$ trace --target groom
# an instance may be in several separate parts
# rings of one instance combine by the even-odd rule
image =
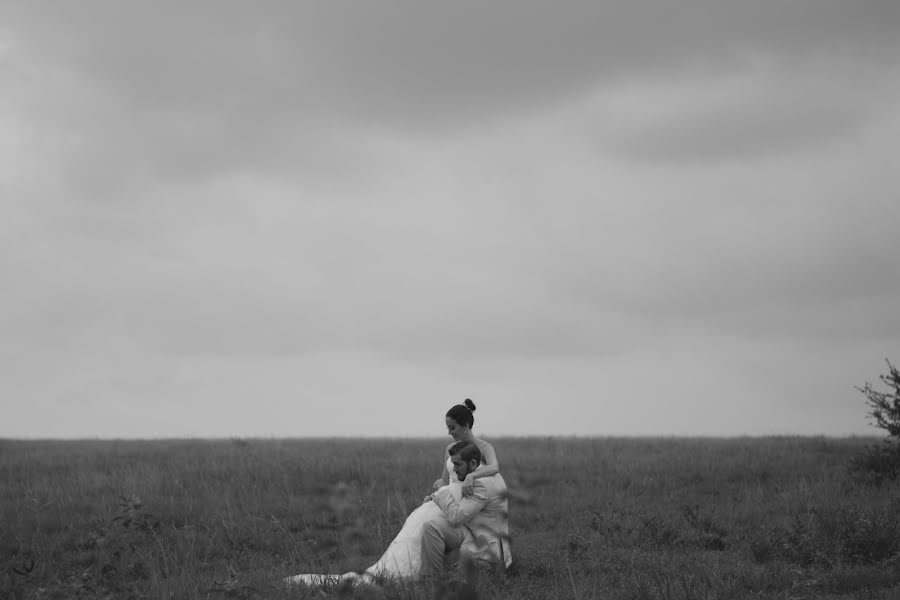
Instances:
[[[457,500],[449,487],[441,488],[430,497],[441,509],[443,514],[425,523],[422,536],[422,575],[427,577],[440,575],[443,567],[444,554],[459,548],[461,558],[508,567],[512,561],[509,544],[507,488],[501,474],[474,479],[474,491],[471,496]],[[449,453],[456,474],[460,481],[464,481],[467,475],[478,467],[482,459],[480,449],[473,442],[463,441],[450,446]]]

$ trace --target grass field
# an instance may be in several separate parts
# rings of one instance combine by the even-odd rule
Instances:
[[[24,599],[51,598],[321,598],[322,590],[280,588],[279,578],[301,572],[339,572],[363,568],[375,561],[439,474],[445,440],[322,440],[114,441],[0,441],[0,598]],[[515,565],[507,574],[480,577],[475,590],[481,599],[610,598],[620,599],[900,598],[900,485],[873,487],[857,482],[847,470],[847,461],[871,440],[808,438],[722,439],[615,439],[515,438],[493,440],[512,494],[509,507]],[[349,598],[431,599],[456,594],[440,587],[385,586],[328,591]]]

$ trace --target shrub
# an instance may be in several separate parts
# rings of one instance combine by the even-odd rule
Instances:
[[[874,425],[886,431],[890,437],[882,444],[868,447],[850,463],[854,470],[878,485],[887,479],[895,479],[900,473],[900,422],[900,371],[887,359],[888,374],[880,375],[880,379],[890,390],[880,391],[867,382],[862,388],[855,388],[865,396]]]
[[[880,444],[867,446],[851,460],[851,471],[856,475],[858,480],[878,486],[889,480],[896,479],[900,473],[900,444],[886,440]]]
[[[900,550],[900,501],[895,501],[887,507],[843,505],[821,505],[804,514],[798,514],[792,523],[758,532],[750,542],[750,550],[755,560],[760,563],[781,559],[795,564],[824,566],[874,564],[893,559]]]

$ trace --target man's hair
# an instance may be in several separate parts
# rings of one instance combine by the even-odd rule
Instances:
[[[461,441],[454,444],[450,447],[448,452],[450,456],[455,456],[459,455],[461,459],[467,463],[472,460],[476,460],[480,464],[482,460],[482,455],[480,450],[477,445],[472,442],[466,441]]]

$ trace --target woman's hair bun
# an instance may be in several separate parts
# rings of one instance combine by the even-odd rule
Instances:
[[[472,400],[467,398],[466,400],[465,398],[464,404],[469,410],[474,412],[476,410],[476,406]]]

